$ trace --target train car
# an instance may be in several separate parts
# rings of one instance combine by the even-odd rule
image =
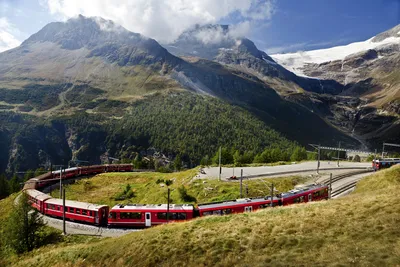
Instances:
[[[51,183],[52,175],[49,171],[48,173],[43,174],[38,176],[34,178],[29,179],[25,184],[24,187],[24,189],[36,189],[41,188]]]
[[[28,189],[23,192],[28,196],[28,200],[32,207],[39,211],[40,213],[44,213],[45,207],[44,209],[44,205],[45,201],[52,198],[51,196],[34,189]]]
[[[271,197],[267,197],[265,198],[257,198],[253,199],[249,198],[233,200],[231,201],[212,203],[201,204],[198,206],[199,216],[218,215],[225,215],[233,213],[237,213],[250,212],[254,210],[270,207],[271,201]],[[280,199],[273,197],[273,206],[277,206],[280,205]]]
[[[108,164],[110,165],[105,165],[105,172],[128,172],[133,170],[133,165],[131,164]]]
[[[372,161],[372,168],[376,169],[374,170],[379,170],[384,168],[388,168],[394,165],[399,164],[400,164],[400,159],[398,158],[388,158],[384,159],[376,159]]]
[[[288,205],[292,204],[309,202],[313,201],[317,201],[325,199],[328,199],[329,195],[328,190],[328,186],[324,185],[308,185],[310,186],[306,186],[299,188],[294,189],[289,191],[290,192],[280,194],[280,195],[282,199],[282,204],[284,205]]]
[[[105,226],[107,225],[107,220],[109,209],[109,207],[105,205],[98,205],[89,203],[73,201],[66,200],[65,204],[66,210],[66,219],[74,221],[83,222],[96,225]],[[50,198],[52,199],[45,200],[44,207],[44,214],[50,216],[59,218],[63,218],[63,203],[62,199]]]
[[[167,204],[147,205],[149,204],[130,204],[126,205],[117,205],[113,207],[110,211],[108,219],[108,225],[111,226],[136,227],[148,227],[156,225],[163,224],[173,221],[183,221],[192,219],[194,216],[194,209],[193,205],[187,204],[170,204],[168,220],[167,219]]]
[[[78,167],[74,167],[70,168],[62,170],[62,175],[61,173],[62,179],[67,179],[75,177],[80,175],[80,168]],[[53,179],[61,178],[60,177],[60,170],[55,170],[57,171],[52,171]]]

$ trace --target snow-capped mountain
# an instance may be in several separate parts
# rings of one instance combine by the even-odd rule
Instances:
[[[400,45],[400,25],[397,26],[389,30],[367,40],[366,41],[351,43],[347,45],[332,47],[332,48],[307,51],[302,51],[294,53],[279,54],[271,55],[272,58],[289,70],[301,76],[309,76],[307,73],[307,64],[320,64],[328,62],[340,60],[343,61],[355,54],[357,54],[368,50],[375,49],[381,50],[390,46],[396,45],[396,46]]]

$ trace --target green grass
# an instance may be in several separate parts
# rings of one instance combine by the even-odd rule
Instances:
[[[188,194],[196,198],[197,203],[235,199],[240,197],[240,187],[238,182],[228,182],[213,180],[194,179],[197,172],[196,168],[191,170],[175,173],[108,173],[100,174],[92,178],[80,180],[66,188],[66,195],[67,199],[94,203],[105,204],[112,206],[118,203],[167,203],[167,187],[156,183],[159,179],[165,180],[170,179],[174,181],[170,187],[172,203],[185,203],[181,200],[177,189],[182,185],[186,187]],[[245,186],[247,183],[249,190],[249,197],[269,195],[269,191],[268,186],[273,182],[276,189],[281,192],[285,192],[291,189],[296,185],[300,183],[304,183],[307,179],[297,176],[281,178],[273,178],[258,180],[244,180],[243,185],[243,197],[246,196]],[[130,184],[134,193],[134,197],[123,201],[116,201],[115,198],[120,192],[123,192],[127,184]],[[52,192],[53,196],[58,197],[60,192],[56,190]]]
[[[15,265],[20,266],[400,266],[400,193],[400,165],[370,176],[361,182],[356,192],[340,199],[264,210],[248,214],[206,217],[187,222],[160,226],[140,232],[135,232],[119,238],[109,239],[92,244],[73,245],[22,257]]]

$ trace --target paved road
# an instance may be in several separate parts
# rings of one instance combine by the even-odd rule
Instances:
[[[265,174],[268,176],[274,176],[274,173],[277,173],[290,171],[298,171],[316,169],[317,165],[317,161],[311,161],[309,162],[304,162],[297,164],[286,165],[272,166],[250,167],[245,167],[227,168],[223,167],[221,177],[226,178],[235,175],[238,177],[240,176],[240,170],[243,169],[243,176],[254,175],[260,175]],[[321,170],[320,173],[339,171],[345,171],[345,168],[364,168],[371,167],[371,163],[340,162],[340,167],[337,167],[337,162],[331,161],[321,161],[320,165],[320,169],[330,169],[328,170]],[[209,168],[204,168],[205,174],[199,174],[197,178],[206,179],[217,179],[218,177],[219,167],[211,167]],[[311,171],[309,172],[299,172],[299,174],[305,175],[309,175],[315,173],[315,171]],[[289,175],[297,175],[295,173]]]

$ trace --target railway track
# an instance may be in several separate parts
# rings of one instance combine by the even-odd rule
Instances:
[[[336,189],[332,191],[331,196],[332,198],[337,196],[349,190],[353,189],[360,180],[361,179],[356,179],[358,180],[352,181],[350,182],[344,185],[343,185]]]
[[[373,172],[373,170],[371,169],[365,169],[363,170],[359,170],[342,174],[335,176],[332,177],[332,181],[331,182],[333,183],[343,179],[349,177],[360,174],[371,172]],[[330,178],[328,178],[321,181],[322,184],[329,185],[330,181]]]
[[[331,195],[332,198],[337,196],[347,191],[352,189],[356,186],[357,182],[361,180],[361,178],[351,181],[332,190]],[[372,169],[365,169],[367,170],[362,170],[346,173],[332,177],[331,183],[332,182],[333,183],[342,180],[342,179],[357,175],[370,172],[374,172],[373,171]],[[330,181],[330,179],[326,179],[321,182],[324,184],[329,185]]]

